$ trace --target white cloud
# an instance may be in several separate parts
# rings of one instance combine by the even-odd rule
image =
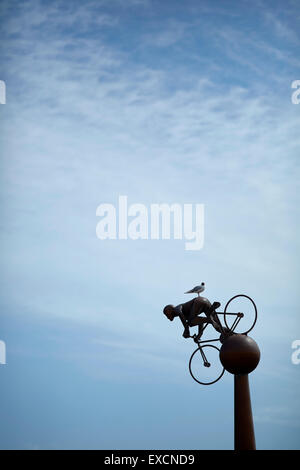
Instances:
[[[33,12],[28,30],[16,19],[12,31],[18,32],[18,37],[6,42],[5,59],[9,65],[10,107],[6,107],[9,123],[4,115],[5,181],[1,191],[9,191],[10,214],[6,222],[10,235],[6,240],[7,282],[17,277],[25,292],[32,293],[32,308],[43,311],[43,306],[61,316],[104,321],[98,314],[99,309],[105,310],[116,287],[135,299],[125,332],[138,331],[139,304],[144,305],[143,322],[150,311],[160,309],[172,296],[196,282],[201,263],[201,279],[207,277],[214,286],[224,286],[215,295],[227,300],[227,290],[257,284],[256,293],[262,297],[278,291],[277,300],[281,306],[280,288],[284,288],[292,297],[295,284],[294,249],[297,206],[297,157],[299,114],[283,91],[276,97],[261,79],[249,77],[244,85],[223,83],[222,74],[214,77],[209,70],[175,65],[171,72],[165,67],[154,67],[133,60],[129,54],[103,37],[72,38],[65,34],[54,34],[50,24],[44,35],[33,27],[51,18],[51,10]],[[206,204],[205,247],[197,259],[187,258],[182,242],[167,245],[163,242],[143,244],[115,242],[104,244],[95,238],[95,209],[102,202],[116,203],[118,194],[128,194],[130,203],[193,202]],[[81,8],[65,21],[73,25],[82,14],[83,26],[94,19],[91,11],[87,18]],[[74,284],[85,291],[89,305],[74,290]],[[112,331],[115,323],[108,317],[104,327]],[[24,291],[14,293],[19,302],[24,302]],[[111,312],[119,308],[118,299],[113,298]],[[145,301],[143,292],[146,284],[150,301]],[[102,305],[97,305],[100,285]],[[189,263],[188,273],[179,268]],[[153,335],[156,329],[150,322],[149,330]],[[114,18],[108,26],[116,29]],[[169,294],[163,292],[168,283]],[[278,333],[280,325],[272,327]]]
[[[292,30],[290,26],[289,26],[270,10],[265,10],[264,15],[266,24],[271,27],[277,36],[281,39],[283,39],[293,43],[299,43],[299,36]]]
[[[151,32],[144,35],[142,43],[142,47],[146,46],[159,47],[165,48],[171,46],[175,44],[184,38],[185,32],[188,26],[184,22],[174,21],[168,21],[163,24],[163,26],[158,28],[156,24],[155,28]]]

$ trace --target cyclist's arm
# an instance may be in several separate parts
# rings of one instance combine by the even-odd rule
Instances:
[[[177,312],[176,313],[180,319],[184,327],[186,327],[188,324],[187,320],[184,315],[182,310],[182,306],[181,304],[177,306],[173,309]]]

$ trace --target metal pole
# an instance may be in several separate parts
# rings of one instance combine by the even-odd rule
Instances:
[[[255,369],[259,362],[260,358],[260,351],[258,346],[254,340],[246,335],[242,334],[233,334],[224,341],[220,350],[220,360],[226,370],[234,375],[234,446],[235,450],[256,450],[254,428],[252,414],[248,375]]]
[[[248,374],[239,375],[235,373],[234,378],[234,446],[235,450],[256,450],[255,436],[252,413],[250,392],[249,385]]]

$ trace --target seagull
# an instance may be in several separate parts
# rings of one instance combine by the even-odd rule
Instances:
[[[197,293],[199,297],[199,294],[205,290],[205,283],[203,282],[200,284],[202,285],[196,286],[192,289],[186,292],[185,293],[185,294],[190,293]]]

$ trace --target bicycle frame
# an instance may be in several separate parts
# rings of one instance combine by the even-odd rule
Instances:
[[[215,339],[205,340],[203,340],[197,339],[197,335],[196,335],[191,336],[191,337],[197,345],[203,361],[203,365],[206,367],[210,367],[211,365],[208,361],[202,346],[201,345],[205,343],[209,343],[216,342],[220,341],[220,337]],[[225,336],[232,334],[234,330],[243,316],[243,314],[239,313],[228,313],[228,315],[236,315],[236,318],[229,332],[224,330],[224,328],[219,318],[218,319],[218,315],[224,315],[224,312],[215,312],[215,314],[216,314],[221,331],[221,335],[227,335]],[[206,323],[204,327],[203,326],[202,335],[206,327],[211,323]]]
[[[240,321],[246,314],[239,312],[227,312],[227,308],[232,301],[240,297],[250,300],[254,308],[254,320],[249,329],[240,334],[247,335],[255,325],[257,317],[257,309],[253,300],[249,297],[243,294],[238,294],[229,300],[226,305],[223,312],[218,312],[214,311],[207,315],[208,319],[203,325],[200,321],[198,325],[202,324],[202,328],[199,329],[199,333],[189,336],[197,345],[197,349],[192,354],[189,361],[189,371],[193,379],[201,385],[210,385],[218,381],[224,375],[225,367],[221,373],[213,380],[203,379],[199,378],[200,372],[199,368],[195,374],[194,366],[192,367],[194,357],[197,359],[199,352],[203,362],[202,365],[205,367],[215,366],[215,360],[209,362],[207,358],[207,352],[210,351],[208,354],[209,359],[212,351],[213,350],[221,351],[218,347],[209,343],[217,342],[224,343],[228,337],[235,333],[235,331]],[[218,338],[200,340],[204,331],[210,323],[220,334]],[[228,324],[226,320],[226,316],[234,316],[233,322]],[[224,324],[223,326],[221,320],[219,317],[221,314],[224,319]],[[212,318],[214,322],[208,320]],[[196,324],[188,326],[196,326]]]
[[[226,332],[218,316],[219,315],[224,315],[224,312],[213,312],[217,315],[219,325],[221,329],[221,334],[227,335],[233,333],[239,322],[242,317],[243,319],[243,315],[241,312],[237,313],[230,313],[226,312],[226,315],[235,315],[236,317],[231,328],[229,332]],[[195,339],[197,335],[194,335],[190,337],[193,338],[195,343],[198,344],[198,345],[200,349],[200,344],[214,342],[220,341],[220,337],[216,339],[204,340],[199,340]],[[206,323],[204,327],[203,326],[202,334],[206,328],[210,323]]]

